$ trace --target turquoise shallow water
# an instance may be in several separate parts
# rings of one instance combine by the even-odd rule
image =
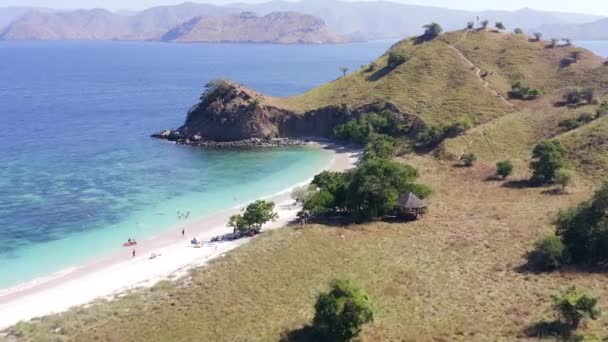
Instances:
[[[327,151],[308,148],[298,148],[252,151],[207,151],[149,139],[149,134],[164,128],[177,127],[183,122],[187,109],[198,99],[204,83],[213,78],[228,77],[272,95],[285,96],[301,92],[337,77],[340,65],[355,69],[384,52],[392,42],[323,46],[308,46],[122,43],[114,42],[27,42],[0,44],[0,289],[64,270],[115,250],[129,237],[144,239],[171,227],[177,222],[177,210],[189,210],[194,219],[264,196],[271,195],[310,178],[327,164],[331,156]]]

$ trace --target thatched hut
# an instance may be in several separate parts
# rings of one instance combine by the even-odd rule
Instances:
[[[402,195],[397,202],[397,206],[399,210],[399,216],[405,217],[412,216],[416,218],[416,219],[423,214],[426,207],[425,202],[412,193],[409,192]]]

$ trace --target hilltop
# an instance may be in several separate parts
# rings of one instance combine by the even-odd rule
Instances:
[[[558,105],[564,93],[571,88],[590,88],[595,90],[598,103],[608,92],[608,69],[603,59],[587,50],[572,46],[557,45],[553,48],[548,41],[536,41],[524,35],[500,33],[484,30],[462,30],[447,33],[432,41],[420,43],[416,38],[406,39],[396,44],[380,58],[352,73],[302,94],[286,98],[269,97],[231,82],[221,82],[222,86],[216,87],[189,113],[187,122],[179,129],[182,138],[197,136],[204,140],[237,140],[251,138],[301,137],[310,136],[331,137],[336,126],[370,112],[382,112],[387,105],[411,127],[404,144],[413,144],[412,138],[424,128],[446,126],[464,117],[471,121],[474,127],[463,135],[445,140],[436,150],[436,154],[449,159],[457,158],[466,151],[475,151],[491,162],[506,158],[520,160],[522,165],[528,162],[532,147],[542,139],[560,136],[564,133],[558,125],[560,121],[597,110],[598,104],[572,108]],[[545,94],[536,100],[525,101],[508,98],[511,87],[516,81],[541,90]],[[390,55],[402,55],[407,59],[406,63],[391,67],[388,60]],[[509,141],[509,133],[519,137],[526,132],[526,136],[517,141]],[[239,119],[221,119],[225,117],[235,117]],[[577,57],[576,61],[571,60],[574,53]]]

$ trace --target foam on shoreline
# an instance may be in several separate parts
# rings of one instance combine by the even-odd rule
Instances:
[[[238,206],[233,208],[187,224],[182,225],[186,231],[186,235],[176,234],[177,228],[157,235],[141,242],[136,248],[137,257],[131,258],[132,248],[125,248],[104,258],[76,267],[70,268],[47,277],[41,278],[0,291],[0,330],[20,321],[67,310],[72,307],[89,303],[100,298],[111,298],[132,288],[151,286],[163,279],[175,279],[185,275],[194,267],[200,266],[217,257],[251,240],[243,239],[235,241],[204,244],[201,248],[190,247],[190,240],[194,237],[201,241],[209,241],[212,237],[229,232],[226,223],[231,215],[239,211],[244,206]],[[300,208],[290,197],[290,192],[295,188],[306,184],[310,181],[295,185],[276,194],[263,198],[275,202],[279,219],[265,226],[266,230],[282,227],[294,219]],[[335,152],[326,170],[341,171],[353,167],[358,159],[358,151],[320,145],[320,147],[329,148]],[[149,259],[151,252],[161,256],[154,259]]]

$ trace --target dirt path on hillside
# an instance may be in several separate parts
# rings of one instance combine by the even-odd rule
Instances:
[[[461,38],[458,42],[454,44],[450,44],[444,41],[448,47],[455,51],[456,54],[473,70],[475,70],[475,75],[483,85],[483,87],[487,89],[500,99],[511,108],[515,108],[515,106],[497,90],[492,87],[489,82],[485,78],[481,76],[481,68],[480,68],[463,54],[456,46],[457,46],[466,39],[468,31],[465,31]]]

